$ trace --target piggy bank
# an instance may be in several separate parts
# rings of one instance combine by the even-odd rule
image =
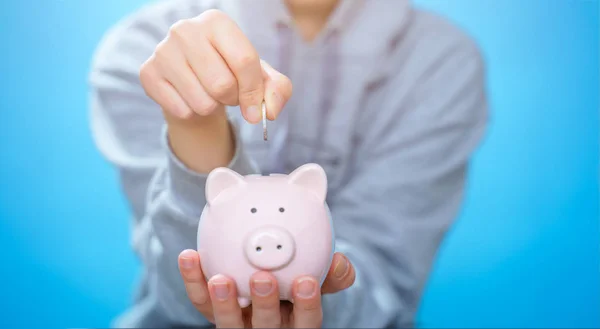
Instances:
[[[334,251],[334,235],[331,217],[325,200],[327,191],[327,178],[323,168],[316,164],[307,164],[298,168],[288,175],[272,174],[268,176],[256,175],[243,176],[227,168],[217,168],[208,175],[206,186],[206,203],[199,222],[197,240],[202,269],[207,279],[220,273],[231,278],[237,283],[238,301],[241,307],[246,307],[251,303],[250,278],[256,271],[268,271],[276,277],[281,300],[292,301],[292,283],[297,277],[309,275],[323,283],[331,264]]]

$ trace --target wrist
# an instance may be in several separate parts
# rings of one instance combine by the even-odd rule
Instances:
[[[174,154],[186,167],[195,172],[202,174],[207,173],[218,167],[225,167],[230,163],[234,155],[235,147],[235,142],[232,129],[227,117],[224,107],[207,116],[201,116],[195,115],[187,119],[182,119],[171,116],[165,112],[167,124],[169,146]]]

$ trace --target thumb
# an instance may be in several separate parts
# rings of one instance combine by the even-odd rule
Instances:
[[[274,69],[265,61],[261,60],[261,64],[263,73],[265,93],[264,97],[265,105],[266,103],[267,118],[272,121],[276,119],[292,95],[292,84],[289,78]]]
[[[353,285],[356,277],[355,269],[349,259],[344,255],[338,252],[337,251],[334,255],[331,266],[322,287],[322,293],[325,294],[335,293],[348,288]]]

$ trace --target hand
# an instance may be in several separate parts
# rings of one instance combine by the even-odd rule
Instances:
[[[340,253],[335,254],[323,286],[319,289],[319,283],[315,278],[307,277],[301,277],[295,280],[293,287],[294,303],[286,302],[280,302],[277,282],[274,276],[267,272],[257,272],[251,277],[252,303],[249,307],[241,309],[237,301],[236,285],[231,279],[221,275],[217,275],[206,282],[200,266],[199,254],[193,250],[184,250],[179,257],[179,266],[185,285],[188,296],[197,309],[210,321],[220,328],[279,328],[283,327],[294,328],[314,328],[321,327],[322,319],[321,294],[334,293],[349,288],[355,281],[355,272],[353,266],[345,256]]]
[[[261,104],[264,98],[268,111],[268,119],[272,120],[276,118],[291,95],[292,87],[289,79],[269,66],[266,62],[260,60],[258,53],[233,20],[219,10],[209,10],[194,18],[181,20],[172,26],[167,37],[158,45],[154,53],[142,66],[140,72],[141,83],[147,94],[167,112],[179,118],[190,118],[194,113],[200,116],[207,116],[227,105],[233,106],[240,105],[244,118],[251,123],[258,123],[262,119]]]
[[[240,105],[243,117],[250,123],[259,123],[262,118],[261,103],[265,100],[268,120],[275,120],[292,94],[292,85],[288,78],[275,70],[259,58],[257,51],[235,23],[221,11],[209,10],[194,18],[182,20],[172,26],[167,37],[158,45],[155,51],[140,69],[140,81],[147,95],[162,107],[168,127],[168,135],[171,148],[180,161],[194,172],[207,173],[215,168],[227,166],[233,157],[235,148],[235,142],[225,111],[225,105],[235,106]]]

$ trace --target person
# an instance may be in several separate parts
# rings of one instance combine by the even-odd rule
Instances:
[[[485,86],[485,65],[477,45],[468,34],[440,16],[413,6],[409,0],[167,0],[149,4],[121,21],[105,35],[95,53],[90,75],[92,132],[100,152],[115,166],[132,211],[132,244],[143,265],[143,274],[133,307],[113,324],[120,327],[298,327],[413,327],[422,292],[440,243],[462,205],[469,160],[484,134],[488,116]],[[305,163],[320,163],[329,177],[327,198],[334,224],[337,250],[322,290],[313,277],[295,281],[293,304],[279,301],[275,277],[260,271],[252,278],[252,306],[241,309],[236,300],[235,283],[222,274],[205,280],[195,248],[199,217],[205,203],[204,189],[207,173],[218,167],[227,167],[241,174],[288,173]],[[266,102],[269,141],[263,141],[260,104]]]

